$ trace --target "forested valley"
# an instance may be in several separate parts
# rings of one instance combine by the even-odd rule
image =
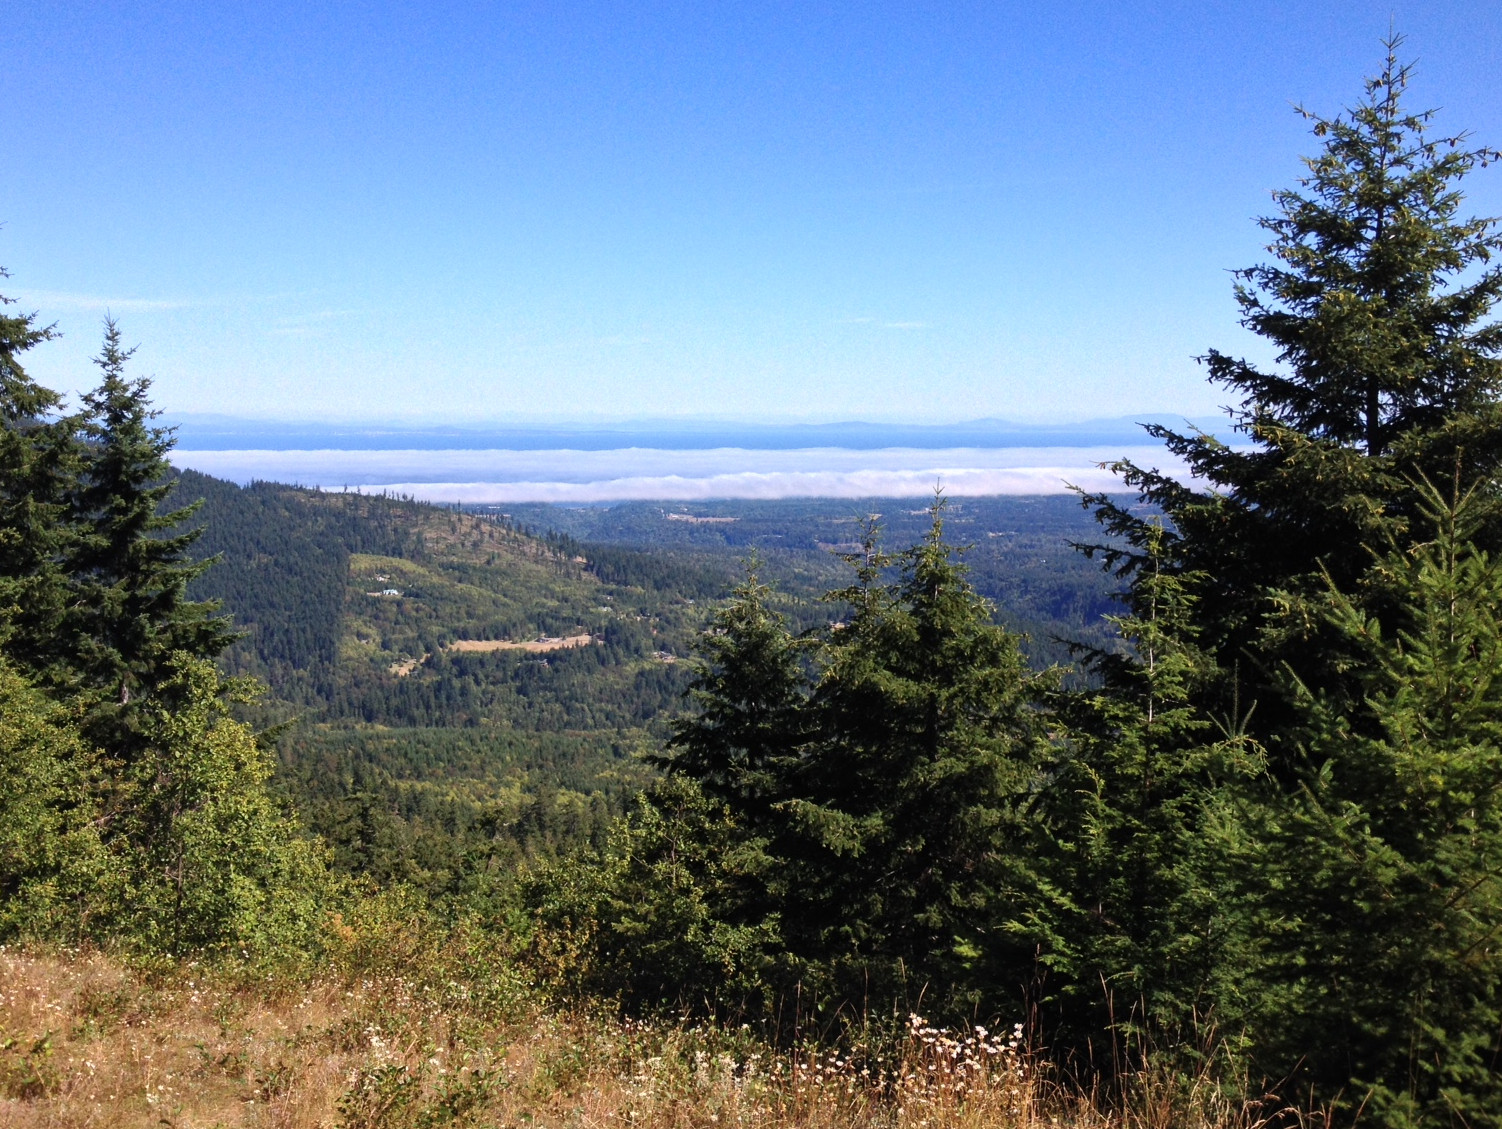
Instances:
[[[864,522],[877,514],[887,541],[914,537],[928,522],[928,507],[910,500],[714,505],[710,520],[686,521],[688,507],[628,506],[604,512],[541,507],[473,514],[389,497],[311,491],[264,482],[242,488],[187,471],[178,477],[174,500],[199,505],[185,526],[203,530],[194,552],[217,563],[193,581],[188,595],[218,602],[241,634],[218,660],[222,670],[262,681],[267,695],[240,714],[262,728],[287,725],[277,744],[281,786],[309,826],[334,848],[337,869],[385,883],[396,877],[432,891],[455,889],[473,880],[472,869],[534,857],[602,839],[652,772],[642,756],[669,736],[696,668],[696,641],[717,601],[729,595],[752,552],[777,588],[774,602],[798,631],[830,624],[849,609],[820,597],[839,583]],[[1063,640],[1103,640],[1112,581],[1068,544],[1094,534],[1095,522],[1074,498],[965,499],[948,505],[949,527],[974,532],[965,560],[1002,620],[1025,632],[1039,667],[1068,656]],[[588,645],[540,649],[456,650],[459,646],[585,639]]]
[[[1235,439],[1149,428],[1189,477],[1121,461],[1121,493],[1068,498],[445,509],[408,500],[180,475],[116,322],[107,321],[96,388],[73,406],[26,374],[26,353],[52,334],[38,316],[9,310],[0,324],[0,1075],[4,1117],[18,1124],[664,1125],[1502,1126],[1502,336],[1498,222],[1467,216],[1461,182],[1502,155],[1443,135],[1407,103],[1398,41],[1348,112],[1311,120],[1316,152],[1264,222],[1270,261],[1238,272],[1234,300],[1278,360],[1272,371],[1213,349],[1202,360],[1234,403]]]

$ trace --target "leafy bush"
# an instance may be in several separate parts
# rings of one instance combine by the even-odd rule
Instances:
[[[322,917],[328,888],[321,848],[299,835],[295,823],[274,801],[268,788],[273,762],[248,726],[231,718],[222,678],[211,664],[179,654],[172,675],[142,717],[138,759],[124,770],[114,797],[119,813],[110,841],[123,856],[131,889],[120,925],[132,942],[165,952],[250,950],[294,953],[307,950]]]
[[[99,798],[94,787],[98,761],[80,737],[70,713],[46,698],[0,659],[0,937],[70,938],[86,934],[119,898],[122,877],[98,835]]]

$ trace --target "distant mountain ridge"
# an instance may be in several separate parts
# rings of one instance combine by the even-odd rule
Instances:
[[[861,422],[756,424],[715,421],[644,420],[616,424],[540,425],[420,426],[274,421],[210,415],[168,413],[162,421],[176,428],[181,451],[247,450],[569,450],[596,451],[634,448],[685,450],[732,448],[771,450],[838,448],[858,450],[1041,447],[1087,447],[1144,443],[1143,423],[1158,423],[1224,433],[1230,430],[1225,416],[1189,418],[1160,413],[1060,424],[1027,424],[988,418],[952,424],[914,424]]]

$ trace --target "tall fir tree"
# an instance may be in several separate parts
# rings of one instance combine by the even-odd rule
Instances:
[[[1494,480],[1502,465],[1502,326],[1487,319],[1502,290],[1502,267],[1492,262],[1502,243],[1495,220],[1462,218],[1460,180],[1498,157],[1494,150],[1467,147],[1465,135],[1437,135],[1432,112],[1412,112],[1403,104],[1411,69],[1397,61],[1401,38],[1393,37],[1382,72],[1367,82],[1362,102],[1334,119],[1302,111],[1323,144],[1297,189],[1276,192],[1277,214],[1264,220],[1274,261],[1239,272],[1235,294],[1244,325],[1275,347],[1281,367],[1273,372],[1213,350],[1204,358],[1211,379],[1239,398],[1233,420],[1250,445],[1227,445],[1210,436],[1149,427],[1205,487],[1123,461],[1115,466],[1125,482],[1172,520],[1164,550],[1170,568],[1194,576],[1199,640],[1225,674],[1216,689],[1222,709],[1234,692],[1260,701],[1259,726],[1271,736],[1291,717],[1278,674],[1286,662],[1314,681],[1339,678],[1338,639],[1308,606],[1322,597],[1325,574],[1347,589],[1370,563],[1364,547],[1409,537],[1416,505],[1415,476],[1447,477],[1458,459],[1465,481]],[[1140,512],[1100,496],[1087,499],[1118,541],[1111,555],[1129,569],[1143,564],[1152,530]],[[1476,531],[1488,544],[1502,544],[1502,512],[1492,506]]]
[[[32,380],[22,364],[23,353],[57,336],[52,327],[39,325],[35,314],[11,314],[5,311],[15,301],[0,295],[0,651],[22,671],[51,685],[69,685],[73,677],[61,624],[71,597],[63,562],[73,543],[69,493],[78,470],[77,421],[61,413],[62,397]]]
[[[146,380],[128,380],[117,325],[107,321],[100,384],[77,415],[61,414],[62,400],[27,377],[19,356],[52,335],[27,316],[0,318],[0,894],[0,935],[104,939],[160,951],[289,947],[306,952],[327,890],[320,850],[298,837],[269,790],[270,761],[250,730],[229,717],[227,699],[244,685],[225,683],[210,661],[232,636],[211,605],[187,599],[185,586],[207,566],[188,557],[197,532],[176,533],[193,509],[164,512],[172,481],[169,432],[152,427]]]
[[[1460,180],[1499,155],[1432,132],[1432,115],[1404,108],[1409,76],[1393,37],[1384,67],[1355,108],[1334,120],[1306,114],[1323,146],[1297,190],[1277,193],[1278,214],[1265,221],[1275,262],[1240,272],[1236,292],[1245,325],[1275,346],[1280,367],[1273,372],[1214,351],[1205,358],[1211,378],[1243,401],[1233,416],[1248,445],[1152,429],[1195,474],[1197,484],[1123,462],[1116,470],[1170,521],[1161,535],[1152,516],[1104,497],[1087,499],[1116,540],[1099,551],[1129,582],[1130,619],[1143,621],[1155,594],[1146,576],[1165,572],[1179,589],[1178,647],[1204,651],[1206,677],[1184,685],[1184,716],[1197,725],[1218,714],[1241,750],[1265,755],[1265,774],[1225,774],[1200,808],[1177,817],[1190,886],[1209,892],[1208,913],[1174,905],[1158,952],[1160,991],[1178,978],[1161,960],[1208,922],[1225,921],[1225,953],[1199,977],[1224,1020],[1242,1024],[1260,1076],[1303,1088],[1303,1094],[1387,1126],[1496,1124],[1498,970],[1490,955],[1497,929],[1494,694],[1496,578],[1490,555],[1502,547],[1502,328],[1489,317],[1502,291],[1498,223],[1461,217]],[[1444,479],[1468,488],[1464,522],[1444,520],[1429,482]],[[1094,807],[1113,826],[1140,821],[1127,788]],[[1132,693],[1107,677],[1106,698],[1128,706]],[[1086,809],[1065,844],[1099,820]],[[1106,759],[1131,756],[1135,736]]]
[[[804,667],[807,649],[790,632],[784,618],[771,607],[772,590],[760,580],[760,561],[754,555],[747,563],[745,580],[736,588],[729,603],[717,611],[699,643],[705,664],[689,688],[695,710],[676,725],[667,755],[654,759],[660,767],[695,780],[708,798],[730,806],[748,826],[764,829],[772,819],[773,807],[781,801],[803,744],[808,680]]]
[[[722,869],[716,904],[724,924],[750,928],[776,923],[785,909],[791,875],[785,863],[796,839],[784,805],[795,799],[807,740],[809,682],[807,641],[794,638],[784,618],[771,606],[772,589],[760,581],[760,560],[754,554],[747,563],[745,578],[726,605],[717,611],[699,642],[704,665],[689,689],[694,710],[676,723],[667,753],[650,759],[673,775],[691,781],[704,801],[727,815],[720,837],[735,843],[735,866]],[[679,806],[685,802],[682,792],[670,789],[653,794]]]
[[[171,431],[151,425],[157,414],[148,401],[149,380],[125,375],[132,350],[123,349],[118,324],[109,318],[97,363],[103,375],[100,384],[83,398],[83,465],[74,502],[80,532],[65,564],[77,594],[66,628],[77,643],[81,689],[95,698],[95,727],[125,741],[132,701],[151,694],[175,668],[174,654],[213,659],[235,638],[213,603],[190,600],[186,589],[212,562],[193,560],[190,551],[200,531],[182,528],[198,507],[167,509],[175,475],[166,457],[174,442]]]
[[[7,312],[4,308],[16,305],[15,299],[0,295],[0,415],[9,424],[36,422],[60,406],[60,396],[37,384],[27,373],[21,361],[21,355],[40,344],[57,337],[55,327],[38,325],[37,313],[21,314]],[[0,267],[0,279],[9,278],[9,272]]]

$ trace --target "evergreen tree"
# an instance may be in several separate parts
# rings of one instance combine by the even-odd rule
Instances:
[[[33,381],[22,366],[22,354],[57,335],[51,326],[39,326],[35,314],[9,315],[4,311],[14,300],[0,296],[0,652],[47,685],[71,682],[61,624],[70,598],[62,561],[72,544],[68,494],[77,472],[76,419],[55,416],[63,403],[58,395]]]
[[[1447,499],[1421,483],[1427,507],[1416,516],[1420,544],[1383,555],[1367,584],[1382,588],[1395,610],[1385,624],[1331,584],[1321,613],[1344,641],[1361,691],[1359,705],[1294,679],[1291,688],[1303,716],[1297,791],[1263,800],[1255,850],[1236,868],[1254,911],[1253,935],[1265,950],[1255,980],[1253,1032],[1263,1068],[1350,1110],[1364,1106],[1372,1124],[1502,1126],[1502,1064],[1497,1043],[1502,1001],[1502,729],[1502,558],[1474,544],[1486,507],[1479,490]]]
[[[125,368],[133,350],[122,349],[118,324],[107,319],[103,348],[96,362],[104,375],[99,386],[84,398],[83,429],[86,450],[75,500],[80,533],[65,564],[77,594],[66,628],[77,645],[82,690],[94,696],[99,708],[94,724],[123,741],[131,700],[151,693],[170,674],[177,654],[215,658],[235,638],[226,621],[215,615],[216,605],[189,600],[186,587],[212,563],[192,560],[189,552],[201,531],[178,531],[198,507],[165,509],[175,481],[166,455],[174,443],[170,430],[150,425],[156,415],[147,398],[149,380],[127,378]]]
[[[1011,984],[984,983],[979,970],[993,964],[1000,940],[991,929],[1003,914],[1019,843],[1020,808],[1035,785],[1044,738],[1032,701],[1047,680],[1029,674],[1013,637],[992,622],[992,607],[974,592],[943,533],[943,500],[936,499],[927,537],[894,561],[901,573],[893,584],[880,583],[888,558],[877,549],[874,528],[868,528],[854,586],[833,595],[851,606],[850,621],[834,629],[811,705],[816,738],[799,781],[798,798],[784,805],[806,836],[807,848],[794,873],[804,906],[788,909],[786,926],[792,946],[844,969],[846,991],[897,992],[904,980],[915,997],[928,984],[937,997],[952,991],[965,1000],[1013,993]]]
[[[718,872],[715,905],[725,927],[770,930],[774,936],[789,894],[789,853],[796,852],[795,837],[784,806],[797,798],[808,719],[809,678],[804,668],[807,645],[792,636],[783,617],[768,605],[773,591],[759,580],[760,561],[753,555],[746,565],[746,575],[728,603],[717,611],[698,643],[706,663],[689,688],[695,710],[677,722],[666,754],[648,758],[674,776],[691,781],[701,804],[724,813],[723,822],[702,823],[717,830],[719,853],[732,844],[736,863]],[[682,808],[683,790],[665,789],[650,794]]]
[[[0,318],[0,900],[0,935],[113,938],[160,951],[289,946],[306,950],[324,892],[322,859],[275,806],[268,789],[270,762],[249,729],[227,717],[227,688],[210,662],[232,637],[212,606],[187,599],[186,587],[207,565],[187,557],[197,532],[174,534],[193,509],[163,512],[172,484],[169,432],[151,426],[146,381],[127,379],[118,326],[107,321],[100,386],[86,398],[81,416],[58,416],[60,397],[29,380],[18,357],[52,334],[27,316]]]
[[[1271,736],[1291,717],[1277,675],[1286,662],[1315,682],[1339,678],[1338,639],[1306,603],[1319,600],[1326,574],[1347,590],[1370,562],[1363,547],[1408,538],[1418,498],[1411,485],[1416,476],[1445,477],[1459,458],[1464,481],[1493,480],[1502,466],[1502,326],[1486,319],[1502,291],[1502,267],[1491,262],[1502,242],[1495,220],[1461,218],[1460,179],[1498,154],[1466,146],[1465,135],[1436,135],[1431,112],[1411,112],[1403,101],[1411,70],[1396,59],[1401,40],[1392,38],[1383,72],[1367,82],[1363,101],[1332,120],[1303,111],[1324,144],[1298,188],[1274,194],[1279,213],[1263,221],[1275,261],[1239,272],[1236,294],[1244,325],[1274,345],[1282,368],[1271,372],[1213,350],[1205,359],[1211,379],[1242,399],[1233,417],[1251,448],[1227,446],[1206,435],[1149,427],[1209,490],[1124,462],[1116,465],[1126,482],[1172,520],[1164,551],[1170,568],[1193,576],[1200,641],[1221,668],[1220,709],[1235,690],[1259,702],[1259,728]],[[1120,542],[1107,555],[1119,567],[1141,568],[1151,530],[1142,515],[1101,496],[1087,500]],[[1490,544],[1502,544],[1502,513],[1489,508],[1476,534]]]
[[[1386,64],[1355,108],[1333,120],[1307,114],[1324,145],[1296,190],[1277,193],[1278,214],[1265,221],[1275,262],[1240,272],[1236,293],[1244,324],[1276,347],[1276,372],[1213,351],[1205,360],[1212,379],[1244,400],[1233,416],[1249,447],[1152,428],[1209,489],[1123,462],[1116,468],[1170,523],[1161,535],[1152,517],[1100,497],[1087,499],[1117,541],[1098,551],[1129,583],[1130,620],[1146,620],[1165,573],[1179,589],[1175,647],[1204,653],[1203,675],[1183,684],[1184,720],[1195,728],[1217,715],[1244,768],[1220,770],[1198,801],[1195,760],[1216,749],[1183,732],[1177,770],[1188,770],[1188,808],[1165,808],[1167,836],[1128,840],[1149,855],[1181,839],[1186,866],[1148,869],[1166,879],[1160,936],[1143,995],[1169,999],[1181,1014],[1196,981],[1226,1022],[1243,1023],[1264,1078],[1294,1077],[1318,1101],[1353,1101],[1382,1124],[1495,1124],[1495,1048],[1498,971],[1489,955],[1497,927],[1492,793],[1498,779],[1490,681],[1495,664],[1491,554],[1502,545],[1502,513],[1496,488],[1502,464],[1502,328],[1488,318],[1502,290],[1497,222],[1462,218],[1459,181],[1498,154],[1431,131],[1432,115],[1404,108],[1409,73],[1391,39]],[[1060,838],[1064,846],[1091,838],[1093,825],[1151,828],[1128,788],[1104,788]],[[1449,476],[1480,484],[1447,528],[1427,481]],[[1221,928],[1216,964],[1180,976],[1165,960]],[[1120,748],[1095,764],[1131,757],[1145,731],[1140,720],[1125,728]],[[1090,881],[1131,871],[1091,869],[1062,897],[1095,896]],[[1134,943],[1108,961],[1129,978],[1139,975]],[[1127,709],[1133,694],[1107,677],[1106,698]],[[1081,916],[1069,936],[1091,936]]]
[[[1234,972],[1241,957],[1241,922],[1219,867],[1226,834],[1237,836],[1239,821],[1229,814],[1225,784],[1256,777],[1260,752],[1244,736],[1245,714],[1213,718],[1194,704],[1196,692],[1216,674],[1212,659],[1195,644],[1193,577],[1162,568],[1163,526],[1153,523],[1144,547],[1147,564],[1133,575],[1132,613],[1110,617],[1126,648],[1088,653],[1087,664],[1099,686],[1055,694],[1053,714],[1060,734],[1034,808],[1031,895],[1013,929],[1037,945],[1040,978],[1036,998],[1045,1035],[1056,1048],[1084,1056],[1103,1031],[1146,1037],[1164,1046],[1193,1045],[1195,1023],[1235,1000]],[[1234,1030],[1234,1015],[1219,1019]]]
[[[792,984],[776,912],[747,912],[764,904],[754,893],[765,881],[767,858],[727,806],[710,800],[692,778],[677,773],[649,788],[628,818],[619,821],[605,850],[585,867],[572,858],[543,869],[526,881],[526,899],[540,926],[533,936],[534,960],[557,983],[589,996],[615,998],[634,1010],[763,1017],[778,988]]]
[[[0,295],[0,415],[9,424],[37,422],[59,406],[60,398],[57,394],[36,384],[25,371],[19,356],[36,346],[57,336],[54,326],[39,326],[36,313],[16,315],[4,312],[3,307],[14,306],[16,300]],[[0,279],[9,278],[9,272],[0,267]]]
[[[694,779],[709,799],[728,805],[748,827],[763,829],[773,820],[773,806],[784,798],[790,772],[794,771],[804,737],[802,731],[808,687],[803,665],[805,648],[792,635],[783,618],[768,605],[773,591],[760,581],[758,560],[754,556],[747,562],[746,576],[726,606],[717,611],[699,643],[707,664],[691,685],[690,694],[696,709],[676,725],[668,756],[654,758],[662,768]]]
[[[822,638],[795,639],[768,605],[769,592],[753,571],[704,636],[709,663],[695,684],[698,712],[681,723],[662,763],[670,778],[617,834],[599,869],[562,868],[539,887],[535,901],[575,947],[597,986],[614,977],[637,999],[694,1004],[697,993],[714,1009],[787,1003],[782,1024],[854,1005],[896,1003],[904,994],[956,1015],[1018,999],[1019,951],[1001,956],[1010,942],[999,926],[1016,911],[1024,807],[1038,783],[1046,739],[1033,701],[1052,679],[1029,674],[1014,637],[996,625],[943,536],[943,500],[936,500],[924,541],[894,558],[878,549],[875,524],[868,525],[853,584],[828,596],[849,613]],[[811,692],[802,662],[805,649],[818,666]],[[685,985],[686,998],[666,989],[673,981]]]

